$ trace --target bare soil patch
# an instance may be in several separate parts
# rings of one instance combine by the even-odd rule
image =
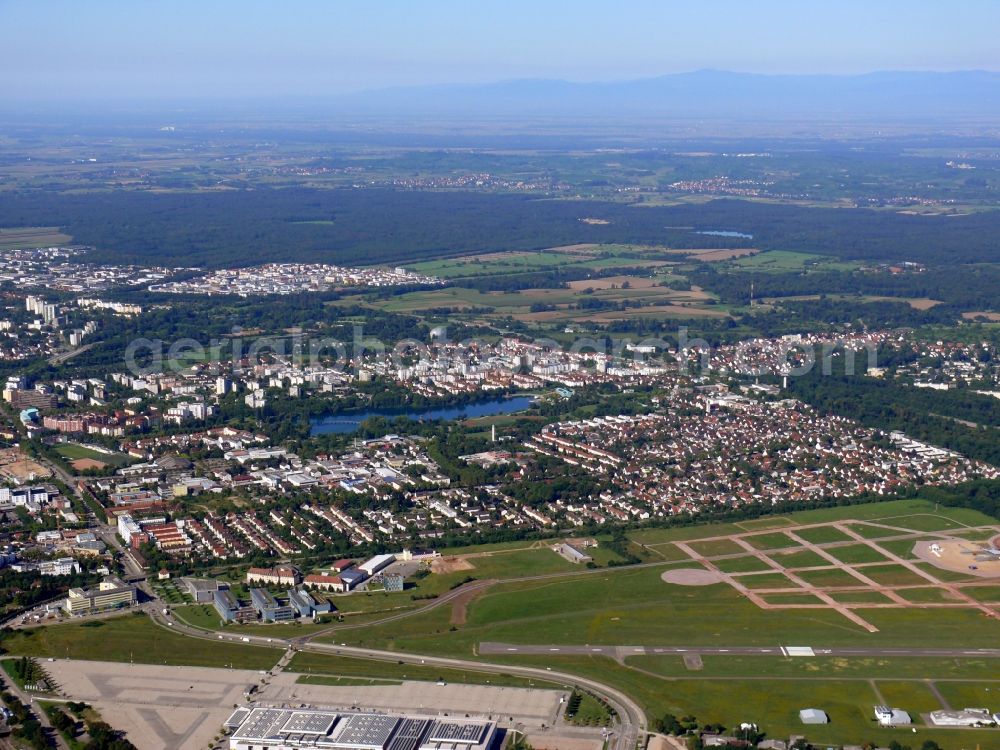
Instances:
[[[88,458],[82,458],[73,460],[71,464],[75,471],[80,472],[92,469],[101,469],[106,468],[107,464],[97,460]]]
[[[467,621],[467,616],[468,606],[489,587],[483,587],[464,592],[453,600],[450,624],[455,625],[464,625]],[[494,582],[491,578],[487,583],[492,583]]]
[[[964,540],[951,539],[949,540],[923,541],[915,541],[914,555],[920,559],[942,569],[985,578],[1000,578],[1000,561],[995,560],[987,561],[977,561],[974,554],[979,551],[981,545]],[[931,548],[936,544],[939,550],[936,554]],[[975,570],[969,567],[975,565]]]
[[[976,311],[972,312],[966,312],[962,313],[962,318],[969,320],[982,319],[991,322],[1000,322],[1000,312],[986,311]]]
[[[723,575],[717,572],[699,568],[682,568],[666,571],[661,575],[661,579],[665,582],[685,586],[705,586],[719,583],[724,581]]]
[[[18,448],[0,450],[0,475],[11,478],[19,482],[32,481],[36,479],[48,477],[52,474],[48,469],[36,462]]]
[[[436,558],[431,563],[431,573],[444,574],[474,569],[474,565],[463,557],[458,557],[453,556]]]

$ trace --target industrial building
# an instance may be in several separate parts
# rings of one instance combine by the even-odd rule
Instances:
[[[938,710],[930,712],[929,716],[932,723],[936,726],[959,727],[969,727],[993,725],[996,721],[987,708],[965,708],[961,710]]]
[[[367,574],[359,568],[353,568],[342,572],[338,575],[343,584],[346,591],[350,591],[363,582],[368,578]]]
[[[125,583],[119,578],[112,576],[108,576],[95,588],[86,589],[82,588],[71,588],[62,606],[69,615],[87,614],[136,604],[137,596],[135,587]]]
[[[575,547],[567,543],[561,543],[553,548],[562,557],[571,562],[576,564],[592,562],[593,558]]]
[[[377,713],[343,713],[332,710],[305,708],[246,708],[237,709],[224,724],[232,733],[229,740],[229,750],[296,750],[303,748],[338,750],[496,750],[501,737],[494,722],[474,719],[454,720],[417,716],[402,716]]]
[[[393,554],[382,554],[374,557],[357,566],[357,568],[363,572],[369,577],[373,576],[380,571],[387,567],[394,562],[396,558]]]
[[[254,608],[239,601],[229,590],[220,588],[215,591],[213,595],[214,607],[225,622],[251,622],[257,620],[257,613]]]
[[[255,588],[250,590],[252,606],[264,622],[288,621],[295,619],[295,611],[292,606],[280,604],[272,594],[264,589]]]

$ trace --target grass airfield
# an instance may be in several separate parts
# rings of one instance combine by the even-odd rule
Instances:
[[[968,510],[936,508],[921,500],[903,500],[769,517],[737,523],[631,531],[630,550],[643,557],[643,566],[586,568],[570,565],[541,543],[520,542],[444,551],[450,564],[425,579],[428,590],[448,591],[453,578],[495,582],[468,597],[424,610],[406,593],[374,597],[372,612],[362,612],[322,640],[365,647],[552,668],[594,678],[625,690],[643,705],[650,720],[669,712],[727,725],[754,720],[773,738],[803,732],[796,713],[803,707],[823,708],[832,717],[829,725],[809,728],[808,737],[816,743],[919,743],[932,738],[948,749],[1000,744],[1000,730],[939,729],[926,726],[922,715],[939,708],[981,705],[1000,711],[1000,659],[974,656],[808,656],[697,654],[699,648],[758,647],[995,649],[1000,641],[1000,619],[988,615],[1000,600],[1000,579],[941,568],[912,554],[918,540],[945,539],[975,545],[1000,534],[996,520]],[[46,627],[34,635],[9,634],[2,644],[11,654],[258,669],[272,666],[279,650],[183,638],[139,617],[128,615],[95,626],[78,623]],[[291,667],[310,680],[350,685],[359,680],[404,679],[386,662],[300,655]],[[479,644],[489,642],[531,645],[685,647],[692,655],[621,652],[618,656],[575,654],[479,654]],[[879,729],[872,719],[872,706],[885,701],[913,715],[916,731]],[[704,586],[665,583],[663,573],[697,568],[720,576]],[[380,612],[398,607],[414,613],[379,625]],[[943,594],[956,587],[973,601],[959,602]],[[869,627],[845,616],[845,610],[859,615]],[[755,578],[767,585],[739,587]]]

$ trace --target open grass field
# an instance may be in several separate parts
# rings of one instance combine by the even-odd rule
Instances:
[[[359,658],[299,651],[292,659],[286,669],[291,672],[301,673],[300,682],[315,681],[321,676],[325,679],[365,678],[380,680],[439,681],[460,684],[486,684],[509,687],[560,687],[553,683],[547,683],[500,673],[482,672],[465,669],[455,669]],[[337,684],[329,681],[319,684]]]
[[[117,467],[125,466],[136,461],[133,457],[127,454],[119,452],[106,452],[93,449],[77,443],[62,443],[55,447],[56,452],[71,462],[79,460],[89,460]]]
[[[819,526],[817,527],[800,529],[795,532],[797,536],[806,541],[815,544],[821,544],[851,541],[852,537],[833,526]]]
[[[20,227],[16,228],[0,228],[0,249],[9,249],[47,247],[66,245],[72,241],[72,237],[59,231],[58,227]]]
[[[964,682],[943,682],[938,685],[939,690],[952,707],[962,708],[967,707],[990,707],[993,711],[995,706],[1000,704],[1000,683]]]
[[[939,665],[927,662],[901,668],[897,677],[894,663],[876,663],[869,660],[836,663],[829,660],[790,660],[747,663],[738,658],[705,660],[704,671],[688,672],[679,658],[660,672],[652,657],[629,657],[625,666],[603,657],[516,657],[509,661],[534,666],[545,664],[612,683],[637,699],[651,718],[671,713],[676,716],[693,715],[703,722],[717,722],[731,728],[744,721],[755,721],[770,738],[786,739],[793,734],[805,734],[815,746],[871,743],[883,747],[896,740],[918,747],[925,739],[935,739],[943,748],[973,748],[977,737],[985,749],[996,735],[991,733],[973,735],[964,730],[940,729],[917,725],[917,731],[878,728],[873,719],[873,706],[879,703],[883,683],[891,696],[902,699],[898,706],[918,714],[922,706],[930,705],[922,678],[913,671],[932,675]],[[966,697],[988,695],[986,688],[1000,689],[1000,683],[970,681],[961,687],[952,688],[953,683],[939,682],[938,687],[948,686],[954,694]],[[807,707],[822,708],[832,718],[828,725],[804,727],[798,720],[798,710]],[[983,667],[965,663],[958,665],[941,664],[943,672],[966,670],[990,680]],[[719,660],[733,665],[719,667]]]
[[[751,590],[762,589],[796,589],[798,586],[781,573],[775,572],[742,576],[738,578],[740,584],[746,588]]]
[[[730,260],[727,265],[744,270],[778,273],[794,271],[806,271],[853,270],[858,264],[838,261],[832,258],[801,252],[777,250],[770,251]]]
[[[689,547],[699,554],[708,557],[737,554],[745,554],[744,548],[736,542],[729,539],[716,539],[716,540],[701,542],[695,541],[690,543]]]
[[[905,600],[915,603],[941,603],[954,602],[955,598],[948,592],[942,589],[934,587],[919,587],[902,589],[897,592]]]
[[[853,576],[848,572],[839,568],[834,567],[817,570],[809,570],[799,571],[795,574],[810,585],[823,588],[854,587],[861,585],[858,579]]]
[[[233,633],[251,633],[259,636],[281,638],[287,638],[303,636],[329,626],[321,623],[314,624],[310,621],[296,620],[290,623],[223,624],[213,605],[203,604],[192,604],[173,608],[172,612],[176,618],[189,625],[207,630],[226,631]]]
[[[765,528],[752,526],[753,520],[736,523],[709,523],[658,529],[654,528],[637,530],[630,533],[630,537],[647,544],[657,544],[674,541],[745,534],[749,531],[780,528],[788,529],[805,525],[830,523],[838,521],[863,520],[907,527],[907,523],[946,523],[957,527],[996,524],[996,520],[977,512],[960,508],[941,508],[936,511],[933,504],[920,498],[802,511],[778,517],[769,517],[756,520],[768,522]],[[832,537],[819,542],[850,541],[851,537],[830,525],[812,528],[795,528],[795,535],[812,541],[815,534]],[[920,521],[929,516],[939,520]]]
[[[57,625],[17,631],[4,637],[1,643],[9,654],[43,657],[156,664],[225,667],[259,670],[271,668],[278,660],[282,652],[278,649],[191,638],[176,634],[156,624],[144,614],[128,614],[118,618]]]
[[[812,601],[812,594],[777,572],[768,572],[766,565],[728,538],[734,535],[774,535],[772,530],[750,531],[732,524],[635,531],[630,536],[650,545],[647,560],[658,561],[657,552],[668,555],[663,564],[644,569],[619,569],[600,574],[527,582],[498,583],[469,604],[465,623],[453,630],[446,607],[385,625],[339,633],[335,639],[393,648],[470,655],[481,640],[533,644],[708,645],[779,645],[784,643],[929,645],[933,642],[989,645],[1000,632],[1000,621],[987,618],[972,607],[930,611],[920,608],[922,602],[948,599],[943,588],[892,562],[860,543],[837,546],[850,537],[828,525],[800,530],[837,530],[813,537],[831,539],[829,552],[848,550],[843,556],[865,561],[858,570],[889,587],[917,585],[941,591],[924,593],[921,602],[898,602],[893,609],[857,609],[875,630],[869,633],[834,607],[807,610],[781,609],[782,604],[790,605]],[[848,563],[833,564],[805,547],[788,554],[764,551],[779,565],[813,567],[810,563],[825,562],[824,568],[798,573],[809,585],[822,589],[853,586],[857,591],[839,592],[835,600],[852,608],[892,602],[843,569]],[[712,562],[753,592],[765,588],[790,589],[780,594],[761,595],[772,608],[763,609],[725,582],[696,588],[663,583],[659,575],[669,567],[685,567],[673,542],[683,540],[711,561],[717,555],[738,555]],[[893,518],[893,525],[933,515],[933,507],[919,499],[808,512],[789,516],[785,528],[795,529],[802,524],[832,524],[852,518]],[[948,511],[941,514],[942,523],[981,524],[992,520],[975,513]],[[534,550],[537,559],[527,558],[528,550],[515,553],[523,556],[518,569],[524,574],[542,559],[555,566],[548,550]],[[495,568],[476,578],[502,578],[503,553],[482,558]]]
[[[384,679],[378,679],[359,677],[342,677],[326,675],[302,675],[295,681],[299,684],[351,687],[389,685],[403,685],[402,681],[398,680]]]
[[[785,534],[780,532],[769,534],[763,534],[747,537],[746,540],[750,545],[756,549],[765,550],[774,550],[798,547],[798,543]]]
[[[650,284],[646,277],[615,276],[617,287],[606,279],[593,279],[580,288],[540,288],[506,292],[481,292],[475,289],[456,287],[413,292],[370,303],[382,311],[414,314],[444,308],[458,311],[489,308],[494,312],[475,314],[488,317],[510,315],[523,322],[550,323],[605,317],[692,315],[726,316],[726,308],[714,304],[710,296],[699,290],[679,291],[663,286]],[[645,305],[622,310],[603,310],[595,312],[576,308],[583,298],[611,303],[630,302]],[[354,298],[347,298],[340,303],[359,301]],[[545,306],[552,309],[538,310],[536,306]]]
[[[794,569],[824,566],[828,566],[830,564],[828,560],[816,552],[809,550],[795,550],[797,551],[775,553],[771,558],[785,568]]]
[[[889,539],[879,541],[879,546],[883,549],[903,559],[912,560],[918,559],[913,552],[915,544],[914,539],[899,539],[895,540]]]
[[[765,572],[773,569],[765,562],[753,556],[743,556],[734,558],[718,560],[714,562],[715,567],[726,573],[735,574],[744,573]]]
[[[613,246],[606,252],[602,246],[582,245],[536,251],[520,251],[496,252],[408,264],[407,268],[417,272],[452,279],[470,278],[482,276],[494,276],[565,267],[575,267],[594,270],[641,265],[645,267],[666,265],[667,261],[625,257],[621,254],[628,252],[624,246]]]
[[[887,565],[866,566],[863,570],[864,575],[870,578],[877,583],[889,586],[913,586],[923,584],[927,582],[922,576],[900,565],[891,564]]]
[[[452,605],[433,608],[389,623],[374,622],[388,612],[419,606],[408,594],[337,597],[365,627],[338,630],[323,639],[327,642],[492,661],[549,666],[592,677],[625,690],[643,705],[651,719],[666,712],[732,725],[754,720],[773,738],[803,731],[796,712],[809,705],[828,711],[832,723],[805,731],[813,742],[889,742],[902,734],[874,726],[871,707],[885,699],[916,716],[941,705],[924,679],[931,679],[953,706],[983,704],[1000,711],[988,698],[1000,685],[995,659],[875,658],[704,656],[702,670],[691,671],[680,656],[628,656],[623,663],[599,656],[479,655],[479,643],[711,647],[805,645],[816,647],[941,647],[994,648],[1000,636],[1000,622],[969,606],[934,610],[925,605],[949,601],[944,574],[938,586],[848,535],[845,522],[857,518],[892,526],[898,542],[996,522],[971,511],[939,511],[924,501],[908,500],[807,512],[753,522],[631,531],[632,541],[649,545],[644,556],[653,565],[587,571],[563,560],[544,543],[515,542],[449,551],[446,559],[462,561],[417,581],[420,592],[443,592],[467,576],[498,582],[464,604],[464,618],[456,624]],[[128,660],[134,650],[136,661],[268,667],[278,658],[277,650],[182,638],[141,617],[129,615],[92,626],[54,625],[33,635],[12,634],[2,643],[11,653],[60,657],[67,648],[71,657]],[[300,652],[289,667],[308,681],[344,686],[417,679],[476,684],[525,684],[520,678],[485,673]],[[797,574],[820,590],[847,584],[859,590],[830,593],[836,601],[860,614],[875,630],[868,629],[769,567],[732,538],[744,539],[779,566],[821,568]],[[699,586],[672,585],[660,579],[665,570],[699,567],[676,542],[681,542],[750,589],[745,595],[728,582]],[[852,565],[889,588],[903,585],[904,601],[895,603],[843,570]],[[904,740],[933,738],[946,747],[958,747],[968,733],[922,727]],[[218,627],[214,612],[201,605],[174,609],[176,615],[205,626]],[[1000,583],[981,578],[969,591],[977,601],[991,601],[1000,591]],[[851,561],[832,564],[809,545],[817,545],[828,554],[840,553]],[[568,575],[524,581],[510,579],[547,573]],[[786,530],[809,542],[799,546],[775,528]],[[937,567],[921,561],[918,568],[937,576]],[[788,588],[789,592],[757,594],[767,587]],[[874,603],[893,604],[885,609],[863,608]],[[788,609],[801,604],[819,605],[808,609]],[[793,543],[783,551],[783,537]]]
[[[660,580],[661,566],[546,581],[498,584],[469,604],[466,624],[452,630],[448,608],[440,608],[383,626],[341,631],[330,640],[418,652],[473,655],[480,640],[529,644],[712,645],[720,646],[810,643],[818,646],[857,645],[939,645],[992,646],[1000,633],[1000,623],[969,609],[925,610],[920,608],[865,610],[864,617],[879,629],[871,633],[831,609],[801,610],[761,609],[727,584],[693,587],[669,585]]]
[[[887,562],[887,558],[879,552],[864,544],[856,544],[847,546],[830,548],[828,552],[834,557],[846,564],[874,563],[879,562]]]

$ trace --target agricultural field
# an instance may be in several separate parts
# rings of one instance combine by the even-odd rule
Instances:
[[[576,245],[536,251],[518,251],[496,252],[408,264],[407,268],[416,272],[448,279],[456,279],[503,275],[566,267],[596,270],[641,265],[645,267],[656,267],[666,265],[668,261],[643,259],[621,254],[627,251],[627,246]],[[629,255],[642,255],[638,252]]]
[[[697,289],[680,291],[661,285],[671,277],[616,276],[570,282],[568,288],[539,288],[505,292],[483,292],[462,286],[407,293],[384,300],[367,301],[362,297],[348,297],[333,304],[343,305],[361,303],[385,312],[413,314],[428,313],[443,309],[470,314],[473,318],[488,320],[510,316],[524,323],[559,325],[572,322],[602,322],[640,317],[668,318],[685,317],[726,317],[729,313],[724,306],[717,305],[711,295]],[[599,306],[592,308],[579,306],[589,300]],[[640,305],[618,309],[619,302]]]
[[[780,250],[771,250],[757,254],[733,259],[726,264],[730,267],[741,270],[776,273],[784,273],[796,271],[803,271],[855,270],[859,265],[855,263],[838,261],[834,258],[803,252]]]
[[[0,249],[13,249],[60,246],[72,242],[72,237],[62,232],[56,227],[17,227],[15,228],[0,228]]]

